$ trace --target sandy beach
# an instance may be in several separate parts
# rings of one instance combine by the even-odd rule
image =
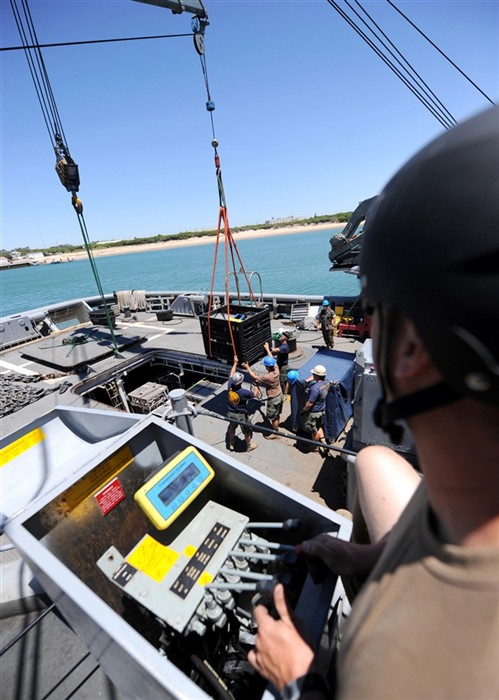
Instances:
[[[163,242],[122,246],[106,247],[102,245],[94,246],[92,250],[95,257],[133,253],[199,245],[214,245],[216,241],[216,235],[211,236],[193,237],[188,239],[172,240]],[[328,229],[340,230],[344,228],[345,223],[332,224],[328,223],[325,224],[314,224],[297,226],[279,227],[261,230],[250,230],[233,233],[234,241],[238,241],[256,238],[260,238]],[[48,256],[44,257],[46,263],[71,260],[77,260],[87,257],[85,250],[62,255]]]

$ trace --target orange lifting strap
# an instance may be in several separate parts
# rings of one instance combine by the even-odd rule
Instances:
[[[222,232],[224,237],[225,259],[225,291],[227,311],[227,318],[228,328],[234,355],[236,355],[236,349],[230,318],[229,257],[232,267],[236,284],[238,304],[241,304],[241,293],[238,280],[238,272],[236,269],[236,257],[240,267],[239,272],[243,273],[247,283],[250,299],[252,304],[256,304],[256,299],[252,289],[250,280],[247,274],[235,241],[230,228],[222,180],[219,155],[216,151],[216,147],[217,143],[215,141],[215,161],[220,203],[212,276],[208,306],[208,321],[207,325],[208,335],[208,343],[211,351],[211,313],[213,302],[214,285],[217,263],[220,238]]]
[[[222,231],[222,221],[225,246],[225,290],[228,328],[234,355],[236,355],[236,349],[230,319],[229,261],[230,256],[236,286],[238,301],[241,305],[241,297],[238,278],[238,273],[243,273],[247,282],[250,299],[250,303],[257,304],[249,279],[230,229],[220,166],[220,159],[217,151],[218,143],[215,134],[213,114],[215,110],[215,104],[211,97],[208,80],[204,42],[204,33],[208,22],[207,17],[193,17],[192,25],[194,36],[194,46],[199,55],[207,93],[206,108],[210,116],[213,137],[211,142],[215,152],[214,158],[215,163],[220,205],[211,286],[209,295],[207,328],[208,332],[208,345],[211,353],[211,312],[213,304],[213,295],[219,244]],[[240,266],[239,272],[236,269],[236,256]]]
[[[230,259],[236,283],[238,305],[241,305],[241,293],[238,280],[236,268],[236,256],[240,266],[239,272],[243,273],[247,283],[250,297],[251,303],[256,304],[256,299],[252,289],[250,280],[247,274],[235,241],[232,234],[229,223],[227,210],[225,206],[220,206],[218,219],[217,234],[214,256],[214,260],[208,306],[208,321],[207,325],[209,346],[211,350],[211,313],[213,302],[214,283],[216,271],[220,238],[222,232],[224,237],[225,261],[225,291],[227,311],[227,319],[229,334],[234,354],[236,356],[236,348],[230,320],[229,257]]]

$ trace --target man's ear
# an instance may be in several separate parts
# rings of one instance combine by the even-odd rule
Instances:
[[[395,350],[393,354],[393,376],[401,380],[411,380],[417,378],[422,378],[435,369],[426,349],[413,323],[408,319],[404,319],[398,330]]]

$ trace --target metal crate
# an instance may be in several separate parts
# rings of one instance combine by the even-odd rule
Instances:
[[[158,407],[165,404],[168,398],[168,391],[166,386],[152,382],[147,383],[130,392],[128,396],[131,405],[136,413],[147,414],[151,412]]]

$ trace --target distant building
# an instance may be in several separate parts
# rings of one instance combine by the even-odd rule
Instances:
[[[288,216],[290,217],[278,218],[272,218],[269,220],[265,221],[265,224],[269,225],[287,223],[291,223],[297,220],[295,216]]]
[[[112,239],[114,240],[110,240],[98,241],[92,244],[96,246],[98,245],[101,246],[106,246],[110,244],[119,243],[126,239]]]
[[[28,254],[27,254],[26,258],[30,260],[43,260],[45,256],[43,252],[33,252]]]

